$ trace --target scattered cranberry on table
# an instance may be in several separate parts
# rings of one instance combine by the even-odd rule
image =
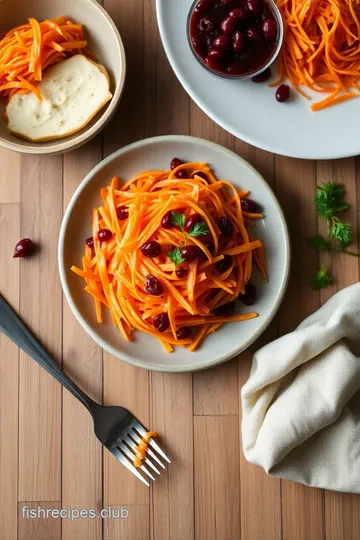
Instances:
[[[290,87],[287,85],[283,84],[277,89],[276,94],[276,100],[281,103],[285,102],[289,99],[290,95]]]
[[[167,313],[160,313],[153,318],[153,325],[158,332],[163,333],[169,328],[170,324],[169,318]]]
[[[150,258],[154,258],[160,255],[161,251],[161,246],[158,242],[154,241],[150,241],[145,243],[141,246],[141,253],[146,257]]]
[[[233,261],[233,258],[229,255],[224,255],[224,259],[221,260],[216,263],[216,267],[219,273],[222,274],[228,270],[231,266]]]
[[[234,226],[231,220],[226,217],[221,217],[218,223],[218,225],[220,230],[222,234],[226,237],[232,237],[234,230]]]
[[[100,229],[98,232],[98,238],[101,242],[105,241],[109,241],[112,238],[113,234],[109,229]]]
[[[239,300],[244,304],[248,306],[253,305],[256,301],[256,289],[254,285],[252,284],[247,284],[245,287],[245,293],[239,295]]]
[[[201,252],[200,248],[196,245],[189,245],[187,246],[186,246],[181,249],[181,253],[184,260],[190,262],[195,260],[200,256]]]
[[[88,247],[93,248],[94,246],[94,241],[93,237],[90,237],[86,239],[86,243]]]
[[[176,336],[178,340],[181,340],[188,339],[191,337],[192,333],[192,331],[190,327],[181,327],[183,328],[179,328],[176,332]]]
[[[29,256],[33,252],[35,247],[33,242],[28,238],[26,238],[21,240],[16,244],[14,253],[13,258],[21,258]]]
[[[163,288],[160,282],[154,275],[150,274],[148,274],[145,278],[145,286],[144,288],[147,293],[153,296],[161,296],[163,293]]]
[[[127,219],[129,214],[128,215],[128,210],[126,206],[121,206],[117,209],[116,213],[119,220],[125,220]]]

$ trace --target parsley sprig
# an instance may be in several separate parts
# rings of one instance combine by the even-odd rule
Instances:
[[[351,225],[342,219],[342,215],[350,208],[350,204],[344,200],[345,194],[345,188],[344,184],[332,183],[327,183],[317,187],[317,191],[315,199],[315,207],[317,215],[326,220],[328,231],[326,238],[319,234],[306,239],[309,246],[319,251],[323,251],[326,253],[324,263],[321,269],[315,275],[312,280],[312,284],[314,288],[319,289],[324,288],[333,283],[333,279],[327,270],[328,252],[342,252],[351,256],[360,257],[360,253],[354,252],[347,249],[352,240],[352,232]]]
[[[172,221],[173,225],[178,226],[181,230],[184,236],[185,243],[187,243],[187,237],[189,236],[195,238],[209,234],[209,229],[207,224],[203,221],[196,223],[188,233],[184,229],[186,218],[185,214],[173,210],[172,215]]]
[[[170,260],[175,266],[176,267],[183,263],[185,259],[184,259],[182,255],[181,250],[179,247],[176,247],[176,248],[168,252],[168,255]]]

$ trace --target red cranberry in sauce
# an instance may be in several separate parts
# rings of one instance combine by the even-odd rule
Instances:
[[[105,241],[109,241],[112,237],[113,235],[111,231],[107,229],[100,229],[98,232],[98,238],[101,242]]]
[[[233,33],[236,30],[237,22],[236,18],[229,16],[227,16],[221,23],[220,27],[222,32],[225,34],[229,34]]]
[[[259,209],[258,204],[254,201],[250,199],[245,198],[241,200],[241,207],[243,211],[250,213],[257,213]]]
[[[231,39],[229,35],[225,34],[224,34],[215,38],[213,42],[213,47],[220,50],[225,50],[229,47],[231,43]]]
[[[170,166],[171,170],[173,170],[182,164],[182,161],[178,158],[176,157],[172,159]]]
[[[142,253],[145,257],[154,258],[160,255],[161,251],[161,246],[158,242],[154,241],[150,241],[145,243],[141,246],[141,251]]]
[[[129,214],[128,215],[128,210],[126,206],[120,206],[116,211],[117,216],[119,220],[125,220],[127,219]]]
[[[270,79],[271,75],[271,71],[270,68],[268,68],[261,73],[253,77],[252,76],[252,81],[256,83],[261,83],[266,81]]]
[[[246,0],[246,7],[250,13],[251,12],[255,17],[260,16],[261,12],[261,4],[260,0]]]
[[[20,241],[16,244],[14,253],[13,258],[20,258],[29,256],[34,250],[34,245],[30,238],[25,238]]]
[[[224,59],[225,55],[223,51],[215,48],[211,48],[208,53],[208,58],[212,59],[211,60],[220,61]]]
[[[86,243],[88,247],[89,246],[91,248],[95,247],[94,246],[94,241],[93,237],[90,237],[86,239]]]
[[[199,27],[200,31],[206,33],[210,33],[214,31],[215,29],[215,21],[212,17],[206,16],[202,18],[199,23]]]
[[[203,221],[203,219],[201,215],[197,213],[191,215],[186,219],[184,227],[185,231],[189,233],[195,225],[196,224],[202,221]]]
[[[240,54],[245,48],[246,40],[245,35],[244,33],[240,31],[236,31],[233,35],[233,50],[235,54]]]
[[[236,305],[235,302],[230,302],[228,303],[223,305],[215,309],[214,312],[216,315],[223,316],[229,316],[233,314],[235,310]]]
[[[180,279],[184,278],[187,272],[186,271],[184,268],[177,268],[175,272],[176,276]]]
[[[262,39],[262,35],[259,29],[254,27],[250,28],[249,27],[246,31],[246,34],[249,40],[252,41],[261,41]]]
[[[215,249],[215,247],[213,243],[211,242],[208,242],[204,243],[204,245],[208,250],[211,254],[213,254]],[[201,257],[202,259],[207,260],[207,258],[206,254],[202,251],[201,252]]]
[[[197,4],[195,8],[195,12],[202,14],[208,12],[213,7],[213,3],[212,0],[200,0]]]
[[[169,328],[170,324],[169,318],[167,313],[160,313],[153,318],[153,325],[158,332],[163,333]]]
[[[161,222],[161,226],[166,229],[170,229],[173,227],[172,216],[172,211],[168,211],[163,217]]]
[[[161,296],[163,293],[163,288],[159,280],[153,275],[150,274],[145,277],[145,286],[144,288],[147,293],[154,296]]]
[[[192,333],[192,331],[190,327],[181,327],[183,328],[179,328],[176,332],[176,336],[178,340],[181,340],[188,339],[191,337]]]
[[[233,17],[241,21],[246,19],[247,15],[247,10],[244,8],[236,8],[231,11],[230,10],[229,16]]]
[[[247,284],[245,287],[245,294],[243,294],[239,295],[239,300],[244,304],[248,306],[253,305],[256,301],[256,289],[254,285],[252,284]]]
[[[262,31],[264,35],[266,40],[270,41],[274,41],[276,39],[277,35],[277,31],[278,31],[276,22],[271,19],[267,19],[263,22],[262,27]]]
[[[229,255],[224,255],[224,259],[221,260],[216,263],[216,267],[219,273],[222,274],[228,270],[231,267],[233,258]]]
[[[222,5],[226,5],[231,3],[234,1],[232,0],[220,0],[220,4]]]
[[[289,99],[290,93],[290,87],[287,85],[283,84],[277,89],[276,94],[276,100],[281,103],[286,101]]]
[[[226,237],[231,237],[233,234],[234,230],[234,226],[231,220],[226,217],[221,217],[218,223],[219,227],[219,228],[222,234]]]
[[[201,252],[200,248],[196,245],[190,245],[186,246],[181,249],[181,253],[184,260],[189,262],[193,261],[197,259],[201,253]]]
[[[182,169],[178,171],[175,176],[180,179],[187,179],[188,177],[188,173],[183,169]]]

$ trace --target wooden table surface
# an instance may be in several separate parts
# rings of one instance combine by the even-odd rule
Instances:
[[[120,404],[132,410],[144,424],[159,432],[174,463],[149,490],[122,467],[94,438],[90,416],[75,399],[14,345],[0,334],[0,540],[360,540],[360,496],[313,489],[268,477],[261,469],[247,464],[241,450],[241,412],[239,392],[248,375],[253,349],[220,367],[201,373],[183,375],[152,373],[131,367],[105,353],[93,343],[76,322],[62,296],[57,267],[57,242],[62,215],[75,189],[88,171],[106,156],[126,144],[146,137],[163,134],[189,134],[210,139],[236,151],[258,169],[274,189],[286,215],[291,234],[293,257],[289,289],[276,320],[255,347],[291,330],[339,289],[359,280],[359,261],[340,255],[333,259],[333,270],[338,279],[336,285],[320,293],[310,290],[309,278],[319,265],[318,255],[306,246],[303,238],[318,231],[319,224],[312,207],[317,181],[345,182],[352,207],[350,219],[357,229],[357,191],[360,187],[359,162],[355,159],[318,163],[275,156],[247,145],[216,126],[188,97],[175,77],[164,54],[157,29],[154,0],[105,0],[105,6],[119,27],[126,47],[129,71],[125,94],[117,114],[103,135],[81,149],[63,156],[35,157],[0,151],[0,290],[70,375],[94,398],[109,404]],[[30,507],[88,509],[100,510],[101,506],[126,507],[128,519],[23,519],[24,504]],[[41,245],[40,253],[27,260],[13,259],[12,254],[16,241],[28,236]]]

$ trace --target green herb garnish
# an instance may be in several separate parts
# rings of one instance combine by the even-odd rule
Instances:
[[[196,238],[201,236],[206,235],[209,233],[209,229],[207,224],[205,222],[201,221],[201,222],[196,223],[191,230],[189,234],[192,237]]]
[[[183,263],[185,259],[184,259],[182,255],[181,250],[179,247],[176,247],[175,249],[168,252],[168,255],[170,260],[175,266],[176,267]]]
[[[326,238],[321,235],[316,235],[307,239],[307,243],[313,248],[317,250],[326,252],[325,260],[322,269],[317,272],[313,278],[312,284],[315,289],[319,289],[324,288],[333,283],[333,279],[327,270],[327,255],[329,251],[338,252],[342,252],[351,256],[360,257],[360,253],[350,251],[346,248],[351,244],[352,238],[352,234],[351,225],[342,220],[342,213],[350,209],[350,204],[344,200],[345,194],[345,184],[326,183],[317,187],[317,191],[315,199],[315,207],[317,215],[323,218],[327,223],[328,234]]]
[[[173,211],[172,214],[172,221],[173,225],[180,227],[183,232],[186,218],[185,214],[180,213],[175,211]]]

